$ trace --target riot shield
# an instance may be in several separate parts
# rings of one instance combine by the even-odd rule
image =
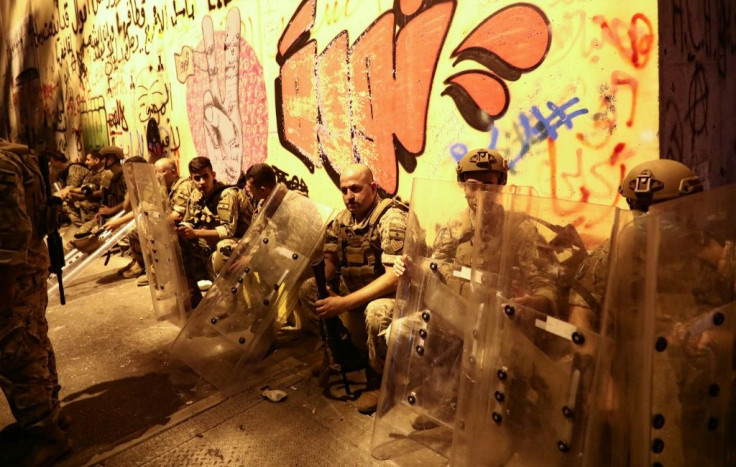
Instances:
[[[734,347],[736,336],[736,308],[734,288],[736,284],[736,255],[733,250],[736,239],[736,185],[692,195],[652,206],[648,214],[635,216],[620,228],[615,238],[617,254],[609,287],[613,292],[607,301],[616,354],[612,370],[612,388],[607,402],[612,411],[614,465],[732,465],[736,459],[736,423]]]
[[[448,457],[453,435],[459,373],[468,308],[471,297],[471,266],[473,262],[472,240],[474,233],[476,201],[482,190],[502,191],[507,188],[465,184],[453,182],[414,179],[404,252],[407,257],[406,272],[399,280],[396,304],[390,329],[388,352],[372,439],[372,455],[380,459],[391,459],[402,464],[409,456],[415,462],[427,462]]]
[[[454,465],[577,465],[583,462],[591,420],[591,396],[603,356],[610,356],[610,343],[600,338],[601,307],[585,277],[593,257],[599,259],[596,270],[607,270],[607,255],[601,252],[615,222],[617,208],[513,194],[483,193],[477,210],[473,276],[475,291],[466,322],[464,351],[459,386],[457,412],[451,458]]]
[[[335,214],[334,210],[278,185],[234,250],[230,258],[170,349],[173,354],[184,361],[215,386],[221,388],[247,374],[247,364],[260,360],[272,344],[279,326],[278,317],[295,306],[298,299],[298,282],[315,251],[321,249],[325,227]]]
[[[71,283],[74,278],[78,276],[94,261],[109,252],[112,247],[121,239],[131,232],[135,227],[135,222],[131,221],[112,232],[104,231],[94,234],[94,242],[88,242],[89,245],[96,245],[97,247],[92,250],[86,249],[82,250],[74,248],[65,254],[65,264],[62,270],[62,276],[65,286]],[[49,298],[59,293],[59,285],[55,274],[51,274],[47,281],[47,290]],[[122,216],[121,212],[112,218],[116,218]]]
[[[167,320],[178,326],[183,327],[190,312],[191,308],[179,244],[171,214],[172,210],[169,200],[162,185],[157,179],[153,165],[146,163],[126,163],[123,168],[129,196],[135,216],[142,255],[144,260],[155,316],[160,320]]]

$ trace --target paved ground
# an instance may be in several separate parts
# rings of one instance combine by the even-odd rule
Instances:
[[[54,297],[47,312],[62,388],[62,411],[73,419],[70,435],[76,448],[61,465],[362,465],[385,464],[370,457],[369,447],[373,418],[359,414],[352,401],[339,400],[344,394],[338,380],[333,382],[327,398],[309,371],[309,366],[321,357],[315,337],[281,343],[258,368],[254,368],[249,379],[225,392],[218,391],[186,366],[168,354],[167,348],[180,331],[172,323],[155,321],[148,287],[137,287],[134,280],[119,279],[115,272],[129,260],[115,255],[107,267],[100,258],[67,288],[67,305],[62,307]],[[269,402],[260,396],[264,387],[284,390],[289,397],[278,403]],[[6,401],[0,397],[0,429],[13,422]],[[10,448],[0,443],[0,451]]]

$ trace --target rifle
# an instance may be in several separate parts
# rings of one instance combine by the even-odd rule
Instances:
[[[353,344],[348,330],[343,324],[339,317],[333,317],[320,319],[320,328],[321,334],[331,366],[340,373],[346,388],[346,394],[351,395],[346,373],[359,370],[365,368],[365,358]],[[323,257],[317,262],[311,264],[318,289],[318,298],[323,299],[329,297],[325,272],[325,261]],[[339,290],[338,286],[332,283],[331,290]]]
[[[44,179],[45,184],[47,211],[46,219],[48,232],[47,243],[50,260],[49,272],[56,274],[59,287],[59,296],[61,305],[65,305],[65,297],[62,276],[65,263],[65,257],[62,240],[58,230],[60,222],[61,208],[63,201],[59,197],[51,195],[51,189],[48,165],[48,158],[42,154],[39,157],[39,168]]]

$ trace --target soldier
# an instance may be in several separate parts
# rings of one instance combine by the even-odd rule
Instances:
[[[623,180],[619,188],[619,193],[624,197],[635,216],[647,212],[651,205],[702,191],[703,187],[698,177],[685,165],[677,161],[666,159],[660,159],[642,163],[632,168]],[[600,317],[603,298],[609,270],[608,263],[610,248],[610,238],[596,248],[586,260],[579,267],[576,278],[581,287],[573,290],[570,295],[570,322],[579,327],[599,333],[601,324]]]
[[[96,217],[98,220],[102,218],[108,218],[123,210],[123,203],[127,189],[123,174],[121,162],[123,159],[123,152],[121,148],[114,146],[108,146],[100,149],[101,156],[105,157],[105,168],[110,171],[112,175],[108,189],[103,203],[98,212]]]
[[[49,230],[49,219],[53,218],[47,210],[45,185],[36,158],[29,153],[27,146],[15,145],[0,139],[0,277],[0,384],[23,436],[34,444],[23,460],[7,458],[8,450],[0,448],[0,463],[31,465],[46,465],[54,462],[71,450],[65,429],[69,427],[67,421],[60,421],[58,393],[60,389],[57,376],[54,351],[48,337],[48,326],[45,315],[47,303],[46,280],[48,276],[49,258],[43,239]]]
[[[73,202],[74,207],[67,213],[75,226],[80,226],[84,223],[94,219],[95,215],[100,207],[100,202],[103,192],[103,188],[109,188],[112,175],[110,171],[105,169],[105,159],[96,149],[87,155],[85,163],[90,172],[84,177],[81,187],[69,190],[68,198]]]
[[[492,271],[498,268],[502,252],[511,250],[515,252],[514,264],[525,272],[531,288],[513,299],[518,303],[551,314],[556,312],[557,289],[553,281],[540,270],[539,234],[531,218],[514,213],[507,214],[497,205],[489,204],[480,208],[494,211],[493,222],[489,225],[484,225],[482,233],[486,243],[490,245],[481,257],[473,257],[473,243],[478,206],[478,194],[481,189],[493,191],[507,183],[508,164],[498,152],[490,149],[481,148],[467,152],[456,166],[457,182],[462,183],[468,207],[455,218],[451,219],[439,229],[432,248],[431,258],[437,260],[439,275],[450,290],[460,297],[453,306],[458,314],[463,314],[465,300],[470,300],[470,271],[471,265],[482,271]],[[433,358],[432,373],[437,374],[441,371],[444,378],[454,380],[446,382],[452,389],[446,394],[456,399],[464,335],[464,315],[444,326],[434,322],[432,348],[425,348],[425,352]],[[505,216],[510,216],[517,233],[515,246],[500,246]],[[396,276],[413,273],[411,259],[403,256],[393,265]],[[429,429],[438,425],[426,416],[417,416],[410,421],[414,429]],[[456,401],[442,400],[441,408],[455,407]],[[422,380],[414,384],[424,384],[424,380],[432,375],[414,375]],[[433,303],[432,290],[428,290],[426,299]],[[454,417],[450,414],[436,414],[448,420]],[[450,310],[441,310],[448,319]],[[427,392],[429,388],[424,387],[422,391]]]
[[[84,177],[90,170],[82,164],[76,163],[71,163],[63,153],[51,150],[43,150],[44,155],[48,159],[50,171],[59,190],[55,195],[63,199],[67,194],[71,188],[80,187]]]
[[[478,207],[477,200],[477,191],[482,186],[505,186],[507,181],[508,164],[496,150],[482,148],[470,151],[458,162],[456,169],[458,183],[463,183],[468,207],[459,218],[450,220],[438,233],[432,251],[431,257],[442,261],[453,261],[458,266],[470,268],[473,251],[472,242],[475,230],[475,218]],[[530,293],[515,298],[516,303],[550,313],[555,313],[557,294],[555,285],[538,270],[539,252],[534,245],[538,243],[539,234],[531,218],[514,215],[518,230],[518,246],[522,245],[526,248],[515,250],[518,256],[517,261],[526,273],[532,286]],[[444,275],[449,286],[459,294],[464,294],[469,281],[445,270]],[[484,226],[483,234],[489,238],[501,238],[500,228],[504,224],[500,220],[490,226]],[[496,265],[500,259],[501,248],[489,248],[487,253],[492,256],[480,258],[485,264]],[[402,257],[395,263],[394,272],[400,276],[404,273],[406,257]],[[497,210],[500,217],[504,215],[499,206],[493,205],[482,208]]]
[[[197,285],[197,280],[214,280],[211,262],[211,256],[219,241],[231,238],[235,235],[238,222],[238,188],[227,186],[217,181],[210,160],[205,157],[195,157],[189,164],[190,177],[195,187],[188,202],[186,212],[182,221],[177,228],[192,305],[194,309],[203,297]]]
[[[238,192],[238,223],[235,236],[231,239],[224,240],[218,243],[216,250],[212,256],[214,273],[218,274],[229,259],[234,249],[253,221],[260,212],[266,201],[277,186],[275,173],[270,165],[263,163],[250,166],[244,175],[242,174],[239,183],[244,180],[243,189]]]
[[[701,446],[697,441],[703,433],[710,439],[717,439],[718,426],[708,427],[709,420],[702,420],[708,412],[707,379],[720,376],[712,367],[719,345],[709,342],[710,337],[719,335],[717,331],[698,331],[695,316],[707,316],[709,311],[734,301],[734,239],[721,237],[718,225],[681,225],[663,217],[655,219],[660,228],[658,253],[649,257],[646,235],[656,235],[648,230],[647,214],[652,206],[704,191],[699,177],[683,163],[667,159],[643,162],[631,169],[621,183],[619,193],[625,197],[633,215],[631,224],[619,234],[618,251],[610,293],[606,291],[609,273],[614,270],[610,257],[611,241],[607,240],[582,264],[577,274],[579,282],[585,287],[583,294],[571,294],[571,322],[577,326],[616,337],[618,345],[614,350],[613,399],[624,401],[618,409],[623,415],[634,406],[643,387],[651,388],[651,394],[647,392],[649,406],[640,406],[637,410],[651,410],[652,432],[630,435],[637,423],[624,417],[620,427],[627,433],[614,439],[628,438],[628,445],[614,445],[613,455],[620,463],[639,462],[643,451],[648,451],[651,465],[710,463],[724,454]],[[651,359],[649,372],[643,371],[641,362],[651,357],[636,347],[644,332],[657,334],[643,337],[657,342],[657,349]],[[643,310],[637,298],[643,294],[644,285],[653,281],[656,292],[649,307]],[[601,320],[603,300],[611,302],[605,324]],[[645,312],[654,314],[652,329],[644,329]],[[646,269],[657,255],[657,269],[651,277]],[[644,438],[652,444],[643,450],[632,448]],[[706,206],[701,209],[706,213],[715,206]],[[657,382],[649,387],[646,380]]]
[[[376,410],[386,351],[385,339],[381,337],[390,323],[398,277],[389,269],[402,253],[406,226],[406,207],[391,199],[380,199],[377,193],[377,185],[369,168],[363,165],[356,164],[346,167],[340,178],[340,188],[346,209],[340,212],[327,229],[324,245],[326,275],[328,279],[339,273],[340,278],[339,295],[332,291],[330,297],[318,300],[316,281],[312,278],[305,281],[300,290],[300,301],[310,313],[320,318],[328,318],[341,315],[345,320],[357,346],[367,348],[369,366],[366,368],[367,386],[356,403],[360,412],[368,414]],[[368,332],[365,340],[358,338],[361,328]]]

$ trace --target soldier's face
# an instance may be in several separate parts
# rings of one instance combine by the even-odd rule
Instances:
[[[171,166],[167,164],[163,166],[160,164],[155,164],[154,166],[157,178],[161,184],[169,188],[178,178],[178,172],[171,167]]]
[[[500,174],[497,172],[478,172],[476,173],[470,173],[465,179],[464,191],[466,199],[470,208],[474,210],[477,208],[477,201],[478,193],[482,188],[483,186],[492,185],[496,186],[500,184]]]
[[[260,201],[267,198],[270,193],[266,188],[262,186],[258,186],[254,185],[252,178],[248,178],[246,182],[245,189],[252,197],[256,201]]]
[[[215,174],[210,168],[206,168],[202,170],[191,174],[191,178],[194,182],[195,186],[205,197],[211,195],[214,189],[215,179]]]
[[[357,217],[361,217],[368,211],[375,201],[377,190],[377,186],[375,182],[367,181],[363,173],[356,172],[342,175],[340,181],[340,188],[345,206],[352,213]]]
[[[95,157],[90,153],[86,155],[85,164],[90,170],[96,170],[102,167],[104,161],[100,158]]]

